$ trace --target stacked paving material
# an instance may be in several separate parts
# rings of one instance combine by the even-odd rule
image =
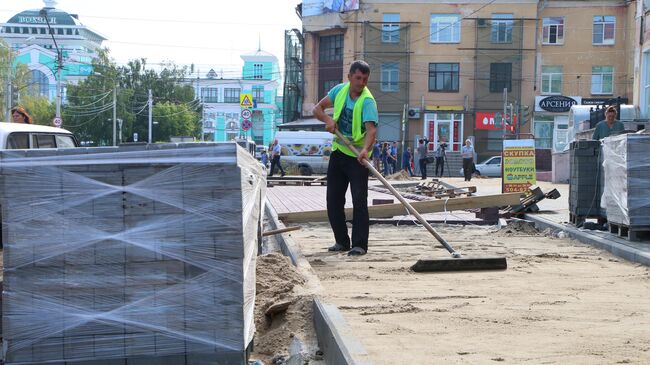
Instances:
[[[602,177],[602,172],[599,161],[601,153],[600,141],[590,140],[578,140],[570,143],[570,180],[569,203],[569,209],[572,219],[572,224],[574,216],[578,220],[584,220],[584,218],[598,217],[601,215],[600,206],[602,191],[599,181]]]
[[[650,229],[650,180],[650,135],[644,134],[624,134],[603,139],[603,164],[605,175],[604,190],[601,204],[605,206],[607,211],[607,218],[609,222],[634,229],[638,228],[644,230]]]
[[[247,350],[254,334],[255,262],[265,181],[261,166],[251,155],[233,143],[182,144],[55,150],[0,151],[0,187],[4,246],[3,355],[6,364],[123,364],[245,364]]]

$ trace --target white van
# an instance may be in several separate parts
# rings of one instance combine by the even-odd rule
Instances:
[[[72,148],[80,146],[78,142],[72,133],[64,129],[46,126],[29,124],[0,122],[0,149],[30,149],[53,148]]]
[[[281,146],[281,163],[288,165],[296,165],[301,175],[308,176],[314,174],[326,174],[330,155],[332,151],[332,144],[333,134],[328,132],[310,131],[281,131],[276,133],[275,138]]]

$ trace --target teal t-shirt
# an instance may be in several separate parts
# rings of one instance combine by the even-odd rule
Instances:
[[[624,124],[618,120],[614,121],[611,130],[605,120],[604,120],[596,124],[596,126],[592,138],[594,140],[599,140],[609,136],[614,132],[621,132],[625,130]]]
[[[352,139],[352,129],[353,111],[356,101],[357,100],[352,100],[348,94],[344,110],[341,113],[338,122],[338,128],[341,133],[349,139]],[[362,107],[362,133],[366,132],[365,123],[368,122],[373,122],[376,126],[378,123],[378,113],[376,103],[373,99],[366,98]],[[343,83],[334,87],[328,92],[328,96],[333,104],[339,91],[343,88],[344,84]]]

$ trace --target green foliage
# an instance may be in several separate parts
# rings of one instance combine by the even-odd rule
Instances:
[[[20,103],[32,117],[33,124],[52,126],[53,117],[55,117],[56,107],[54,103],[49,101],[48,97],[34,96],[28,96],[22,96]]]
[[[26,65],[14,63],[16,54],[10,48],[7,43],[0,39],[0,82],[2,85],[0,95],[0,109],[2,112],[1,120],[4,121],[6,111],[17,105],[22,104],[18,102],[18,98],[19,94],[24,93],[25,89],[29,87],[30,83],[29,76],[29,70]],[[6,105],[7,82],[7,78],[11,79],[12,85],[11,89],[12,97],[12,105]]]
[[[103,50],[93,63],[94,73],[79,84],[68,86],[68,104],[63,107],[64,126],[76,134],[79,139],[93,145],[111,145],[113,129],[113,89],[117,87],[117,119],[123,120],[122,133],[122,142],[133,141],[133,133],[138,133],[140,141],[146,141],[148,134],[148,92],[151,88],[154,102],[153,120],[159,122],[154,127],[154,137],[156,141],[169,141],[169,136],[182,135],[200,136],[200,109],[194,99],[194,89],[189,85],[183,84],[187,71],[186,67],[179,67],[171,63],[163,65],[159,71],[147,68],[145,59],[130,60],[127,65],[118,67],[109,57],[107,50]]]

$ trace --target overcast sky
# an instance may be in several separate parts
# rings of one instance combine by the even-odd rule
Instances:
[[[103,44],[110,49],[110,54],[119,65],[131,59],[145,57],[150,64],[169,60],[177,64],[195,64],[204,76],[211,67],[219,72],[223,69],[224,77],[240,77],[242,62],[240,54],[257,50],[260,39],[262,49],[276,55],[283,70],[284,44],[284,29],[301,28],[301,22],[295,12],[295,7],[301,0],[244,0],[234,1],[220,0],[216,1],[196,0],[170,1],[138,0],[59,0],[56,7],[72,14],[77,14],[84,25],[98,32],[109,40]],[[22,10],[43,8],[43,0],[1,0],[0,5],[0,19],[3,23]]]

